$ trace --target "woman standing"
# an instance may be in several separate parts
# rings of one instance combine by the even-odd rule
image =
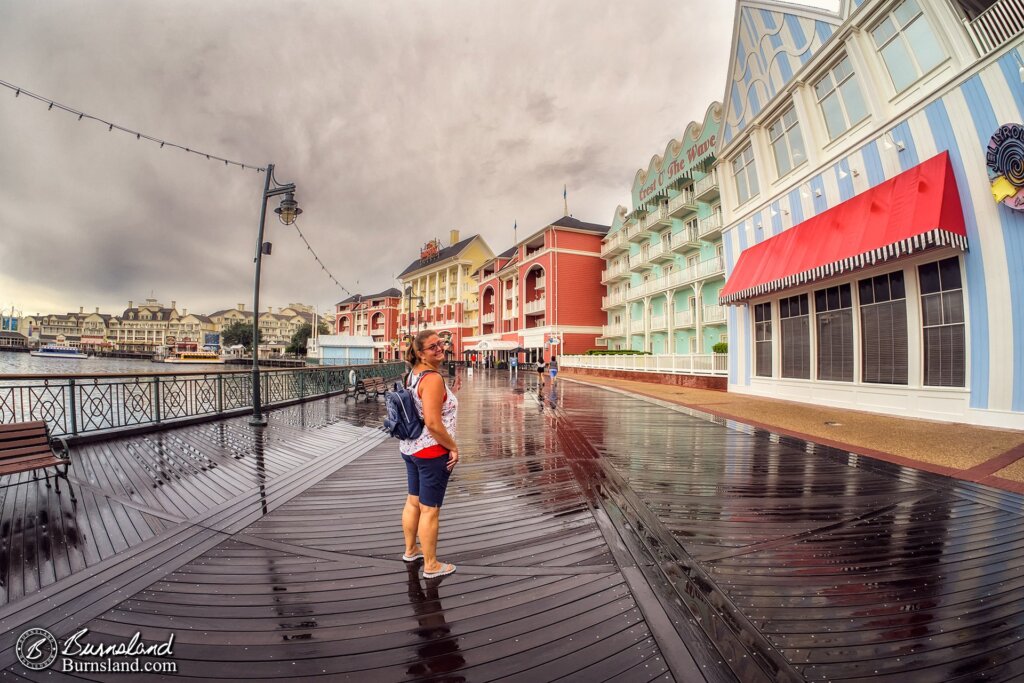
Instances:
[[[400,451],[407,467],[408,493],[402,517],[405,546],[404,561],[412,562],[423,557],[423,577],[432,578],[453,573],[456,569],[454,564],[439,562],[436,556],[440,509],[451,472],[460,459],[455,438],[458,402],[454,392],[460,388],[461,379],[457,377],[450,392],[439,370],[445,356],[447,344],[432,329],[418,332],[407,350],[406,359],[412,367],[405,383],[413,390],[413,399],[426,428],[416,440],[401,440]]]

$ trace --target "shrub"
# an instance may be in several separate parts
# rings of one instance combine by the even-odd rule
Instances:
[[[724,354],[728,353],[728,342],[720,342],[713,345],[712,350],[715,353],[720,354]]]
[[[585,355],[651,355],[650,352],[641,351],[629,349],[618,350],[598,349],[589,349]]]

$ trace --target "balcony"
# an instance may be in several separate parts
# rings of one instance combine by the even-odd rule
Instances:
[[[667,329],[667,316],[663,315],[658,316],[652,316],[650,320],[650,327],[651,331],[663,331]]]
[[[989,54],[1012,39],[1024,30],[1024,0],[998,0],[975,18],[966,23],[977,48],[982,56]]]
[[[626,233],[626,239],[631,243],[641,243],[648,240],[653,232],[650,228],[645,220],[642,219],[631,224]]]
[[[504,300],[511,300],[515,298],[516,291],[517,291],[515,287],[504,290],[504,297],[503,295]]]
[[[545,314],[546,300],[544,296],[539,298],[525,303],[523,307],[524,314],[528,316],[533,315],[541,315]]]
[[[673,235],[671,239],[671,248],[673,252],[681,252],[700,247],[700,239],[698,230],[696,226],[689,225],[682,231]]]
[[[632,255],[629,258],[629,271],[636,272],[647,270],[654,266],[649,261],[649,251],[642,251],[641,253]]]
[[[694,326],[695,322],[692,310],[686,310],[677,312],[674,314],[674,327],[677,329],[689,328]]]
[[[609,267],[602,271],[601,283],[609,283],[629,278],[629,273],[628,262],[625,260],[620,260],[609,265]]]
[[[628,249],[628,241],[625,234],[625,225],[623,228],[605,239],[602,244],[601,256],[605,258],[622,252]]]
[[[468,301],[464,303],[463,310],[466,312],[479,310],[479,301]]]
[[[684,217],[686,214],[696,212],[697,208],[693,190],[689,188],[684,188],[679,194],[669,200],[667,207],[669,216],[680,218]]]
[[[702,313],[702,323],[711,325],[722,324],[726,322],[726,307],[719,305],[704,305]]]
[[[699,224],[699,237],[704,240],[711,241],[721,236],[722,232],[722,213],[719,211],[715,211],[710,216],[700,219]]]
[[[653,279],[630,288],[627,296],[628,300],[633,300],[667,290],[683,286],[698,280],[708,279],[724,273],[724,259],[720,257],[715,257],[661,277]]]
[[[481,314],[480,318],[481,324],[493,324],[495,321],[495,313],[493,312]]]
[[[626,302],[626,298],[625,294],[621,292],[602,297],[602,309],[608,309],[624,305]]]
[[[709,203],[720,196],[718,174],[718,170],[714,168],[711,172],[696,182],[694,188],[694,198],[704,202]]]
[[[675,256],[670,246],[670,241],[663,239],[652,245],[649,251],[648,256],[649,261],[653,263],[665,263],[673,261]]]
[[[541,290],[545,289],[546,281],[546,277],[541,276],[536,278],[534,284],[534,290]]]
[[[652,211],[641,217],[641,224],[649,231],[655,230],[659,227],[663,227],[669,225],[669,214],[666,202],[663,201],[658,203]]]
[[[639,320],[637,321],[631,321],[630,326],[630,334],[643,334],[645,330],[644,327],[644,320]]]
[[[602,326],[602,337],[624,337],[627,333],[625,324],[617,324],[615,325],[608,325]]]

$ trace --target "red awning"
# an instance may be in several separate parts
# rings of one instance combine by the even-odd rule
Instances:
[[[934,247],[947,246],[967,250],[966,230],[956,182],[947,151],[936,156],[788,230],[743,251],[720,294],[720,303],[735,304],[754,297],[854,270]]]

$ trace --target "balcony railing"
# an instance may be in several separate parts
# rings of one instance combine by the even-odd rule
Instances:
[[[603,257],[611,255],[625,248],[627,243],[624,227],[606,239],[602,244],[601,255]]]
[[[696,211],[696,206],[693,189],[685,188],[677,195],[669,199],[667,207],[669,215],[674,216],[680,216],[690,212]]]
[[[618,293],[602,297],[602,308],[609,308],[625,304],[627,299],[625,293]]]
[[[653,331],[659,331],[667,329],[667,316],[663,315],[658,316],[652,316],[650,320],[650,329]]]
[[[724,323],[726,319],[726,307],[719,305],[705,305],[702,312],[703,316],[701,321],[705,324],[715,324]]]
[[[689,267],[629,288],[628,293],[628,299],[632,300],[668,289],[685,285],[695,281],[710,278],[724,272],[724,261],[722,257],[716,257],[698,263]]]
[[[601,282],[608,282],[628,275],[629,271],[628,263],[625,261],[617,261],[602,271]]]
[[[680,232],[671,236],[671,248],[675,251],[682,251],[694,248],[699,247],[700,243],[699,233],[696,227],[691,225],[686,227]]]
[[[588,355],[584,356],[560,355],[558,361],[561,368],[581,368],[674,374],[685,374],[723,376],[728,374],[728,354],[644,355],[614,354],[612,355]]]
[[[480,319],[482,324],[493,324],[495,320],[495,313],[493,312],[481,314]]]
[[[1008,42],[1024,30],[1024,0],[999,0],[972,20],[966,22],[970,32],[980,53],[985,56]]]
[[[542,277],[536,277],[534,286],[535,290],[540,290],[545,289],[546,282],[546,278],[542,276]]]
[[[635,320],[630,322],[630,332],[636,334],[641,334],[645,332],[644,325],[644,320]]]
[[[715,211],[710,215],[699,220],[699,234],[700,238],[705,239],[713,238],[721,234],[722,230],[722,216],[721,212]]]
[[[504,300],[510,300],[514,298],[517,290],[514,286],[513,288],[504,290]]]
[[[464,303],[464,311],[475,311],[479,309],[479,301],[469,301]]]
[[[709,173],[695,183],[694,188],[694,196],[699,199],[707,197],[717,196],[719,192],[718,170],[714,169]]]
[[[693,327],[695,323],[693,313],[690,309],[683,311],[679,311],[674,314],[674,326],[677,328],[682,328]]]
[[[532,301],[526,302],[523,306],[524,315],[542,314],[545,312],[546,302],[545,296]]]
[[[602,326],[602,337],[621,337],[627,335],[625,324],[618,324],[614,325],[608,325]]]
[[[645,229],[650,230],[654,229],[657,225],[667,224],[669,219],[669,214],[666,203],[660,201],[652,211],[641,217],[641,224]]]

